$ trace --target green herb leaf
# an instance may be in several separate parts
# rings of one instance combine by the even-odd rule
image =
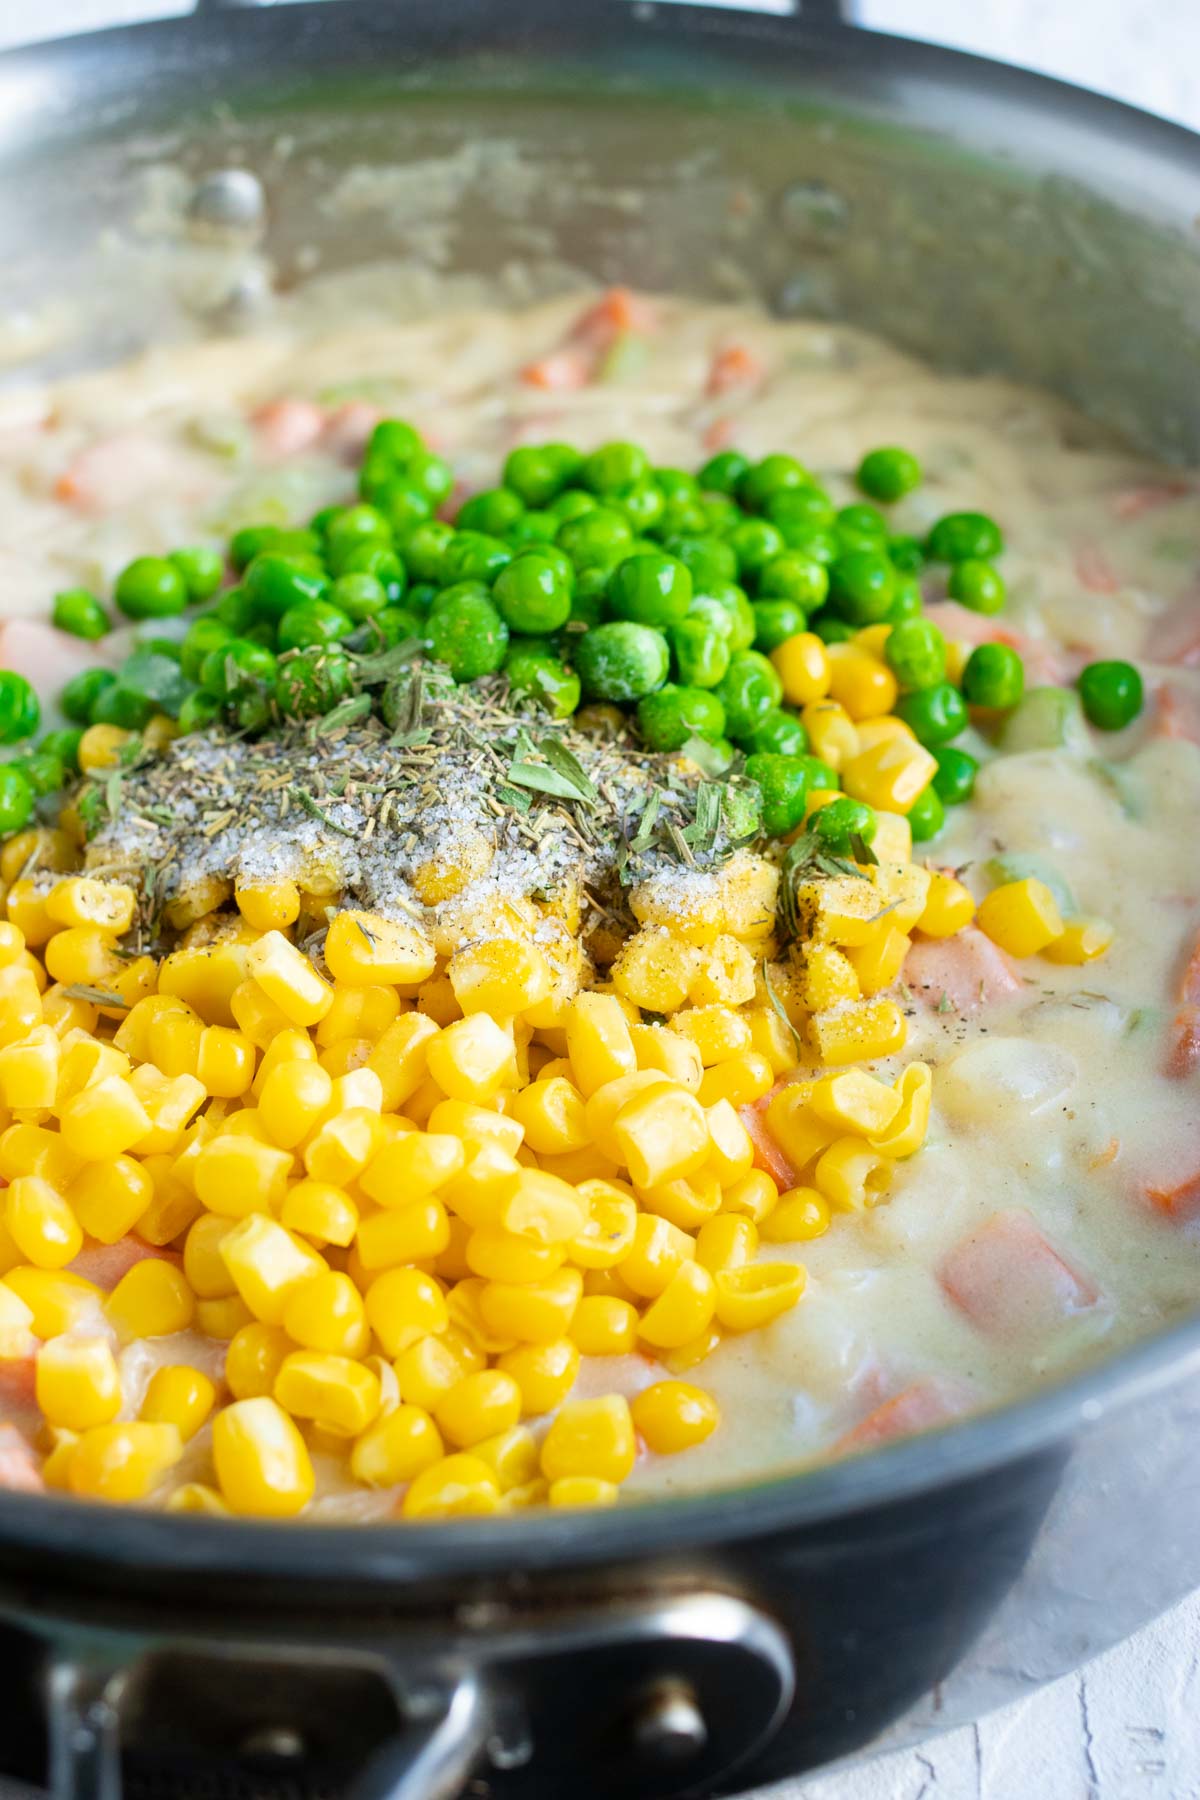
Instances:
[[[878,866],[879,860],[870,846],[860,834],[856,833],[851,836],[851,847],[854,859],[857,864],[868,866]]]
[[[707,740],[694,736],[684,742],[680,754],[696,764],[705,776],[711,779],[724,774],[731,767],[732,759],[728,752]]]
[[[409,638],[401,641],[385,651],[356,657],[354,663],[354,678],[361,685],[365,687],[382,685],[408,667],[423,650],[422,641],[416,638]]]
[[[292,790],[299,804],[309,813],[337,834],[356,839],[359,834],[357,830],[340,825],[330,817],[311,794],[299,787]]]
[[[501,803],[510,807],[523,815],[529,813],[532,803],[530,794],[519,789],[503,785],[495,789],[496,797]]]
[[[129,1011],[129,1002],[113,991],[80,983],[67,985],[62,991],[67,997],[80,1000],[104,1007]]]
[[[540,740],[538,747],[548,763],[565,779],[575,782],[579,799],[586,804],[595,804],[599,799],[599,793],[575,756],[557,738],[547,737]]]
[[[765,991],[770,1005],[790,1033],[799,1062],[805,1060],[805,1047],[799,1032],[788,1014],[784,1005],[773,984],[768,961],[764,958],[761,965]]]
[[[346,727],[371,713],[372,703],[369,695],[361,694],[344,700],[316,723],[313,729],[313,735],[317,737],[329,735],[342,728]]]
[[[628,851],[638,856],[649,848],[654,839],[655,825],[661,808],[662,798],[661,791],[656,788],[652,792],[641,814],[636,832],[628,844]]]

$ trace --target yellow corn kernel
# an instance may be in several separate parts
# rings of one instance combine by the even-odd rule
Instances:
[[[697,966],[698,951],[665,928],[646,925],[628,940],[612,964],[611,979],[617,994],[643,1009],[665,1013],[675,1012],[686,1000]]]
[[[0,966],[7,967],[16,964],[27,966],[25,960],[29,953],[26,948],[24,936],[19,927],[10,922],[0,920]]]
[[[185,1443],[189,1441],[207,1420],[216,1401],[217,1391],[211,1379],[201,1371],[186,1365],[175,1365],[159,1368],[149,1381],[139,1417],[150,1422],[174,1425]]]
[[[31,1324],[34,1335],[42,1339],[50,1339],[88,1324],[99,1324],[104,1296],[100,1289],[85,1279],[61,1269],[47,1269],[21,1263],[6,1270],[0,1289],[9,1290],[17,1296],[31,1316],[26,1322],[22,1313],[6,1316],[3,1322],[6,1329],[13,1324]],[[19,1352],[7,1349],[3,1354],[12,1355]]]
[[[813,1086],[808,1104],[818,1119],[840,1132],[872,1137],[886,1132],[896,1117],[900,1107],[900,1096],[892,1087],[859,1069],[851,1069],[839,1074],[826,1077]]]
[[[328,1183],[304,1180],[289,1189],[280,1210],[280,1222],[290,1231],[318,1246],[332,1245],[345,1247],[353,1242],[359,1223],[358,1209],[353,1201],[340,1189]]]
[[[147,1243],[160,1247],[166,1246],[186,1232],[203,1210],[200,1202],[186,1182],[179,1177],[174,1168],[174,1158],[168,1155],[146,1156],[140,1165],[151,1180],[152,1190],[148,1203],[136,1221],[138,1233]]]
[[[22,876],[30,876],[36,872],[64,873],[78,868],[80,860],[77,848],[67,833],[63,830],[34,827],[9,837],[0,851],[0,880],[11,886]]]
[[[631,1402],[631,1414],[635,1429],[649,1450],[657,1454],[675,1454],[694,1447],[708,1438],[720,1422],[719,1408],[713,1398],[702,1389],[680,1381],[663,1381],[642,1390]]]
[[[765,1242],[780,1243],[811,1240],[825,1234],[830,1225],[830,1206],[828,1201],[817,1189],[810,1187],[796,1187],[781,1195],[777,1205],[763,1223],[761,1235]]]
[[[655,1070],[637,1070],[633,1074],[621,1076],[597,1089],[585,1103],[585,1124],[590,1135],[593,1148],[617,1164],[623,1160],[622,1145],[615,1135],[616,1119],[626,1104],[637,1095],[655,1092],[673,1093],[681,1090]]]
[[[806,1270],[799,1264],[758,1262],[720,1270],[714,1276],[717,1321],[727,1330],[741,1332],[757,1329],[769,1323],[796,1304],[802,1296],[806,1283]]]
[[[426,1197],[462,1172],[467,1160],[467,1150],[461,1139],[446,1133],[426,1132],[406,1132],[378,1150],[359,1179],[363,1191],[380,1204],[399,1213],[409,1213],[419,1197]],[[445,1247],[444,1242],[433,1249],[413,1249],[413,1258],[437,1253]]]
[[[1069,965],[1084,965],[1097,959],[1107,951],[1115,937],[1115,928],[1103,919],[1091,917],[1066,920],[1062,933],[1043,948],[1043,955],[1052,962]]]
[[[447,1206],[474,1229],[498,1225],[500,1210],[505,1198],[514,1190],[522,1165],[494,1142],[484,1144],[470,1156],[465,1169],[442,1186],[441,1197]]]
[[[173,930],[181,931],[205,919],[225,905],[232,892],[232,885],[224,876],[214,873],[194,877],[169,900],[164,910],[165,921]]]
[[[403,1403],[381,1414],[356,1440],[351,1453],[350,1470],[355,1479],[368,1486],[382,1488],[409,1482],[443,1458],[444,1444],[434,1420],[423,1407]]]
[[[263,933],[274,930],[282,931],[295,922],[300,910],[299,892],[295,882],[288,879],[279,879],[274,881],[254,883],[239,881],[235,884],[234,897],[239,913],[252,928]]]
[[[766,1122],[769,1133],[794,1168],[802,1169],[838,1135],[838,1128],[821,1120],[813,1113],[809,1103],[814,1086],[813,1082],[795,1082],[779,1090],[769,1101],[766,1111]]]
[[[146,1498],[159,1484],[183,1452],[178,1429],[173,1425],[139,1421],[103,1424],[85,1431],[74,1445],[67,1469],[67,1483],[75,1495],[119,1503],[132,1503]]]
[[[512,938],[496,938],[460,949],[451,959],[446,972],[463,1015],[484,1011],[496,1017],[509,1017],[539,1004],[551,993],[552,981],[550,965],[542,951],[529,942]]]
[[[302,1511],[314,1495],[315,1479],[307,1447],[292,1419],[272,1397],[262,1395],[239,1400],[219,1411],[213,1423],[213,1458],[221,1495],[234,1513],[262,1517],[292,1517]]]
[[[336,914],[329,927],[324,946],[325,962],[336,983],[346,986],[389,984],[414,988],[433,974],[437,962],[434,947],[422,930],[412,924],[390,920],[376,913],[347,909]]]
[[[579,1090],[586,1099],[608,1082],[637,1071],[637,1061],[628,1021],[616,996],[583,991],[572,1003],[565,1027],[568,1058]]]
[[[519,1284],[537,1282],[553,1274],[565,1260],[563,1248],[556,1244],[543,1244],[498,1228],[483,1228],[470,1233],[465,1245],[465,1258],[469,1272],[484,1279]]]
[[[34,1351],[34,1310],[12,1284],[0,1283],[0,1360],[26,1360]],[[19,1266],[11,1273],[19,1273]],[[43,1273],[32,1269],[30,1273]]]
[[[693,1094],[663,1084],[631,1097],[616,1116],[613,1133],[635,1186],[649,1187],[687,1177],[702,1167],[711,1151],[705,1111]]]
[[[285,1303],[281,1324],[289,1336],[304,1349],[353,1358],[364,1356],[370,1344],[370,1335],[363,1298],[347,1274],[330,1270],[317,1274],[291,1291]]]
[[[1003,884],[987,895],[978,908],[977,922],[986,935],[1002,949],[1015,958],[1033,956],[1063,934],[1064,925],[1056,901],[1047,885],[1032,876]]]
[[[42,1021],[42,1002],[38,987],[29,971],[20,965],[11,965],[0,969],[0,1048],[24,1040]]]
[[[112,1290],[105,1304],[106,1316],[124,1341],[166,1335],[188,1329],[195,1312],[195,1295],[182,1271],[163,1257],[147,1257],[132,1265]]]
[[[510,1430],[517,1424],[522,1408],[521,1390],[514,1379],[500,1369],[487,1369],[466,1375],[440,1398],[434,1414],[436,1423],[444,1439],[459,1449],[470,1449],[478,1442]]]
[[[153,1154],[174,1151],[181,1143],[183,1134],[206,1097],[204,1087],[196,1077],[190,1075],[166,1076],[147,1062],[135,1069],[128,1082],[150,1121],[150,1128],[137,1142],[138,1154]]]
[[[10,1183],[20,1176],[37,1175],[59,1190],[65,1189],[79,1172],[81,1161],[67,1146],[60,1135],[33,1123],[20,1122],[8,1127],[0,1136],[0,1176]]]
[[[823,1152],[816,1164],[813,1179],[815,1185],[835,1210],[856,1212],[877,1204],[887,1191],[894,1171],[893,1160],[877,1152],[859,1136],[844,1136],[837,1139]]]
[[[41,1269],[58,1269],[73,1260],[83,1246],[83,1233],[68,1204],[61,1194],[45,1180],[37,1176],[21,1176],[10,1181],[5,1198],[4,1222],[15,1244],[26,1261]]]
[[[515,1096],[512,1115],[524,1128],[526,1141],[536,1153],[559,1154],[581,1148],[588,1142],[582,1095],[570,1080],[560,1076],[547,1080],[534,1081]]]
[[[260,1213],[243,1218],[221,1239],[219,1248],[239,1295],[255,1318],[267,1324],[281,1324],[293,1290],[322,1272],[326,1265],[318,1254],[276,1222]]]
[[[487,1013],[476,1013],[450,1024],[429,1043],[426,1055],[428,1072],[446,1095],[454,1099],[477,1102],[495,1096],[503,1087],[516,1085],[517,1075],[514,1041],[509,1032]]]
[[[851,1003],[813,1015],[806,1028],[814,1051],[825,1065],[837,1065],[855,1061],[874,1061],[894,1053],[903,1047],[907,1037],[907,1029],[903,1013],[892,1000],[877,998],[860,1003]]]
[[[610,1158],[605,1156],[593,1145],[577,1151],[558,1156],[542,1156],[537,1159],[546,1172],[553,1173],[577,1186],[592,1180],[611,1180],[619,1176],[618,1165]]]
[[[282,1327],[252,1321],[239,1328],[229,1341],[225,1357],[225,1380],[235,1399],[240,1400],[268,1396],[272,1393],[278,1372],[287,1355],[292,1353],[294,1346]]]
[[[501,1498],[499,1483],[493,1470],[480,1458],[467,1453],[458,1453],[446,1457],[424,1469],[412,1481],[401,1504],[403,1516],[409,1518],[434,1518],[489,1515],[499,1511]]]
[[[66,1145],[83,1160],[107,1160],[122,1155],[151,1131],[153,1122],[131,1084],[117,1075],[102,1079],[72,1098],[61,1112],[61,1132]]]
[[[757,965],[750,949],[729,934],[722,934],[698,957],[696,970],[689,990],[692,1003],[697,1008],[742,1006],[750,1002],[755,994]]]
[[[432,1411],[441,1395],[473,1367],[481,1365],[473,1361],[469,1350],[464,1350],[464,1340],[444,1335],[429,1334],[411,1343],[396,1357],[394,1365],[402,1400]]]
[[[677,882],[669,879],[652,879],[633,888],[630,894],[630,908],[639,925],[661,927],[669,930],[685,943],[699,947],[713,941],[722,926],[721,892],[717,882],[698,880],[682,890]]]
[[[860,987],[854,966],[845,952],[831,945],[818,943],[796,945],[793,950],[790,979],[787,985],[791,995],[807,1010],[820,1010],[859,998]]]
[[[672,1031],[686,1037],[699,1051],[702,1065],[706,1069],[744,1054],[751,1048],[751,1026],[744,1016],[727,1006],[715,1005],[700,1005],[679,1013],[672,1022]]]
[[[843,789],[847,794],[876,808],[906,815],[937,773],[937,763],[931,751],[905,735],[892,735],[852,754],[839,767]]]
[[[126,1078],[132,1073],[129,1059],[116,1044],[108,1044],[85,1033],[70,1033],[62,1042],[55,1106],[60,1114],[68,1100],[111,1074]]]
[[[483,1325],[496,1341],[543,1344],[565,1336],[582,1292],[582,1278],[577,1268],[565,1267],[540,1281],[524,1284],[490,1281],[484,1283],[479,1293],[479,1310]]]
[[[623,1355],[634,1350],[637,1338],[638,1314],[632,1304],[615,1296],[585,1294],[580,1301],[570,1328],[570,1337],[582,1354],[590,1356]]]
[[[277,931],[270,931],[248,948],[245,960],[246,971],[294,1025],[311,1026],[323,1018],[332,1002],[333,990],[318,973],[308,958]]]
[[[195,1220],[188,1231],[183,1254],[184,1272],[194,1293],[201,1299],[224,1298],[236,1292],[236,1284],[220,1251],[225,1239],[234,1228],[235,1222],[219,1215],[204,1213]]]
[[[372,1281],[365,1294],[366,1318],[388,1356],[395,1358],[427,1336],[435,1337],[446,1329],[450,1319],[445,1296],[438,1282],[430,1275],[412,1267],[397,1267],[386,1270]],[[398,1368],[402,1395],[409,1398],[404,1376]]]
[[[788,637],[770,653],[770,659],[781,679],[784,699],[793,707],[803,707],[829,693],[832,679],[832,673],[827,647],[815,633],[801,632]]]
[[[719,1327],[714,1323],[694,1339],[676,1349],[662,1352],[657,1359],[674,1376],[681,1376],[695,1368],[718,1348],[723,1338]]]
[[[254,1322],[254,1315],[238,1294],[211,1300],[197,1300],[195,1310],[195,1329],[201,1335],[227,1344],[245,1327]]]
[[[642,1315],[639,1326],[639,1338],[657,1349],[677,1348],[695,1338],[711,1324],[715,1309],[715,1292],[713,1276],[702,1264],[694,1260],[682,1263],[667,1286]]]
[[[651,1188],[638,1188],[637,1196],[643,1211],[666,1220],[685,1231],[693,1231],[718,1211],[721,1201],[720,1181],[712,1167],[706,1167],[690,1178],[663,1183]]]
[[[339,1437],[358,1437],[379,1414],[381,1391],[379,1377],[362,1363],[347,1356],[298,1350],[284,1359],[275,1381],[274,1398],[286,1413],[312,1422]]]
[[[637,1208],[633,1196],[603,1179],[591,1179],[580,1182],[577,1192],[587,1211],[586,1222],[581,1233],[566,1246],[570,1259],[581,1268],[593,1270],[611,1268],[620,1263],[633,1247],[637,1220]]]
[[[580,1350],[572,1336],[561,1336],[542,1342],[521,1344],[500,1354],[496,1367],[515,1382],[521,1397],[522,1416],[538,1416],[554,1410],[564,1401],[574,1385],[579,1370]]]
[[[174,1489],[167,1497],[163,1504],[166,1512],[214,1517],[230,1517],[230,1510],[216,1489],[205,1483],[187,1482]]]
[[[832,699],[822,698],[803,705],[800,716],[809,737],[811,752],[836,771],[840,771],[855,758],[858,752],[858,735],[854,723],[844,707]]]
[[[772,1177],[764,1171],[756,1169],[724,1191],[721,1210],[747,1217],[755,1224],[760,1224],[771,1213],[778,1201],[778,1189]]]
[[[525,1169],[518,1177],[515,1185],[502,1199],[497,1222],[505,1231],[544,1245],[565,1245],[582,1233],[587,1221],[587,1204],[566,1181],[537,1169]]]
[[[401,1001],[394,987],[373,984],[365,986],[336,989],[330,1009],[315,1029],[316,1042],[323,1050],[349,1038],[370,1040],[373,1046],[401,1013]]]
[[[464,1147],[467,1157],[485,1145],[497,1146],[514,1156],[522,1143],[523,1129],[519,1121],[500,1112],[459,1100],[441,1099],[427,1120],[427,1132],[433,1136],[457,1138]],[[437,1153],[440,1159],[449,1153],[444,1148]],[[438,1176],[438,1184],[446,1178],[443,1174]]]
[[[744,1014],[750,1026],[753,1050],[768,1063],[774,1076],[779,1076],[795,1067],[798,1055],[795,1037],[791,1028],[770,1003],[747,1008]]]
[[[886,923],[904,932],[910,931],[919,920],[927,899],[931,880],[931,871],[920,864],[879,864],[869,870],[869,880],[877,895],[880,910],[886,909]]]
[[[153,1199],[153,1184],[145,1168],[132,1158],[121,1156],[111,1160],[87,1164],[68,1189],[65,1198],[80,1224],[89,1235],[106,1244],[114,1244],[134,1227]]]
[[[697,1045],[676,1029],[664,1026],[631,1023],[630,1028],[640,1073],[658,1072],[692,1092],[698,1091],[702,1079],[703,1067]]]
[[[928,1065],[915,1061],[903,1070],[895,1085],[900,1103],[896,1116],[886,1133],[868,1139],[871,1149],[888,1158],[897,1159],[913,1155],[923,1142],[928,1128],[932,1095],[932,1076]]]
[[[738,1113],[728,1100],[722,1099],[707,1109],[706,1115],[710,1146],[708,1166],[722,1187],[733,1185],[751,1171],[754,1155],[754,1146]]]
[[[63,984],[84,983],[96,986],[111,984],[125,966],[114,953],[114,936],[93,926],[79,926],[57,931],[42,952],[46,970],[55,981]]]
[[[0,1049],[0,1101],[14,1111],[48,1111],[55,1105],[60,1057],[60,1046],[58,1037],[51,1025],[43,1024],[34,1027],[24,1039]]]
[[[5,909],[8,921],[21,932],[25,945],[35,949],[45,945],[59,929],[46,910],[46,897],[33,878],[25,877],[13,881],[5,897]]]
[[[774,1083],[775,1072],[770,1061],[756,1050],[747,1050],[737,1057],[715,1064],[705,1071],[697,1093],[701,1103],[706,1109],[725,1099],[735,1108],[752,1103],[767,1093]]]
[[[272,1140],[282,1149],[294,1149],[319,1123],[328,1110],[332,1096],[332,1077],[316,1063],[305,1060],[278,1063],[270,1070],[259,1094],[259,1115]]]
[[[20,967],[31,975],[40,994],[45,995],[49,987],[49,979],[43,965],[32,951],[24,950],[13,964],[3,965]],[[9,928],[15,930],[14,926]]]
[[[711,1274],[722,1268],[734,1267],[754,1260],[758,1249],[759,1235],[757,1227],[750,1217],[724,1211],[707,1221],[700,1227],[696,1237],[696,1261]]]
[[[307,1031],[286,1023],[264,1048],[251,1088],[252,1095],[259,1100],[268,1080],[276,1068],[285,1064],[300,1062],[317,1066],[318,1052]]]
[[[368,1038],[347,1038],[334,1043],[320,1052],[319,1063],[332,1077],[339,1077],[364,1067],[368,1062],[374,1047],[373,1041]]]
[[[831,674],[829,693],[831,698],[842,706],[852,721],[873,720],[889,713],[898,696],[898,685],[894,675],[886,663],[857,641],[831,644],[825,647]]]
[[[54,983],[43,995],[43,1018],[63,1040],[72,1030],[94,1031],[99,1017],[98,1009],[90,1002],[74,997],[62,986]]]
[[[259,1049],[265,1051],[281,1033],[292,1029],[292,1021],[267,995],[254,979],[244,978],[230,991],[227,1002],[229,1020],[245,1033]]]
[[[619,1263],[622,1284],[641,1298],[654,1299],[664,1291],[679,1268],[695,1256],[695,1244],[688,1234],[665,1219],[642,1213],[635,1222],[632,1245]]]
[[[266,1145],[247,1135],[221,1133],[200,1146],[195,1158],[194,1175],[196,1194],[209,1210],[228,1218],[241,1219],[253,1213],[277,1209],[282,1204],[294,1159],[289,1152]]]
[[[416,1006],[420,1015],[426,1017],[438,1028],[443,1028],[463,1016],[447,975],[443,972],[433,976],[418,988],[416,996]]]
[[[549,1484],[545,1493],[545,1503],[554,1508],[582,1508],[615,1505],[619,1498],[618,1484],[593,1476],[577,1475],[562,1478]]]
[[[871,846],[874,854],[881,863],[907,863],[911,860],[913,847],[912,832],[908,818],[901,813],[884,810],[876,810],[876,833]]]
[[[952,936],[971,922],[976,912],[975,902],[968,889],[948,871],[934,870],[931,874],[924,908],[915,924],[927,936],[941,938]]]
[[[537,1479],[539,1446],[532,1432],[524,1426],[516,1426],[472,1445],[471,1454],[485,1463],[495,1475],[502,1494],[507,1497],[515,1491],[526,1487]]]
[[[632,1470],[636,1456],[636,1438],[629,1405],[622,1396],[612,1395],[596,1399],[567,1401],[553,1421],[541,1447],[541,1473],[552,1483],[569,1477],[588,1476],[615,1483],[623,1481]]]
[[[867,944],[850,948],[845,954],[853,967],[862,996],[870,998],[892,986],[900,976],[912,940],[888,921],[882,921],[880,930]]]
[[[80,769],[84,773],[112,769],[119,765],[122,750],[132,737],[132,732],[111,724],[90,725],[83,733],[78,748],[77,757]]]
[[[158,713],[151,717],[140,733],[142,744],[146,750],[159,754],[180,735],[178,724],[168,714]]]
[[[304,1166],[310,1178],[344,1187],[363,1170],[379,1147],[381,1138],[378,1115],[365,1107],[351,1107],[324,1121],[310,1137],[303,1151]]]
[[[254,1076],[256,1057],[255,1046],[246,1034],[234,1028],[213,1025],[205,1028],[200,1037],[196,1074],[210,1096],[220,1098],[239,1098],[249,1090]]]
[[[103,881],[84,876],[67,876],[51,890],[46,903],[47,914],[56,924],[67,927],[92,926],[115,935],[120,935],[130,929],[136,908],[136,897],[132,888],[120,883]]]

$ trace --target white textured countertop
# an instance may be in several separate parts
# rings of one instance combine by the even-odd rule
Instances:
[[[774,1792],[791,1800],[1200,1800],[1200,1596],[1195,1596],[1078,1674],[1034,1694],[1026,1701],[923,1746]],[[1200,0],[857,0],[860,20],[876,28],[951,43],[1057,74],[1200,128]],[[51,0],[38,10],[18,0],[0,0],[0,47],[57,29],[66,32],[190,9],[183,0]]]

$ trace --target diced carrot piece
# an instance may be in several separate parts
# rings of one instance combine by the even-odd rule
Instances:
[[[1047,1239],[1031,1216],[1021,1208],[995,1213],[944,1257],[937,1275],[944,1292],[976,1328],[992,1338],[1020,1341],[1040,1337],[1097,1302],[1099,1292],[1089,1278],[1075,1270]]]
[[[313,401],[289,398],[268,402],[255,410],[252,417],[260,448],[270,456],[287,457],[309,449],[318,441],[326,427],[327,417],[325,410]]]
[[[935,1376],[921,1378],[876,1407],[835,1443],[832,1454],[841,1455],[870,1448],[937,1427],[961,1416],[971,1408],[976,1397],[966,1384]]]
[[[554,352],[525,366],[521,372],[521,378],[526,384],[542,389],[556,391],[572,391],[587,386],[592,379],[596,366],[594,356],[582,349],[568,347]]]
[[[798,1184],[799,1176],[768,1129],[766,1121],[765,1110],[768,1101],[778,1089],[759,1100],[742,1106],[738,1110],[753,1147],[754,1166],[770,1175],[784,1192]]]
[[[1111,594],[1119,591],[1120,580],[1106,555],[1097,545],[1089,543],[1078,548],[1074,557],[1075,573],[1081,585],[1089,592]]]
[[[160,439],[130,431],[95,442],[80,452],[57,479],[54,488],[55,498],[83,512],[101,514],[141,498],[147,490],[162,489],[180,461],[178,450]]]
[[[761,359],[745,344],[729,344],[715,353],[710,366],[706,391],[711,396],[719,396],[737,388],[748,387],[761,381],[765,373]]]
[[[605,349],[622,333],[645,333],[654,330],[658,322],[656,310],[650,302],[624,287],[610,288],[597,302],[588,306],[576,321],[569,334],[571,341],[592,343]]]
[[[948,939],[918,939],[913,945],[905,960],[901,979],[915,996],[934,1009],[967,1015],[1011,997],[1024,989],[1012,960],[978,928],[970,925]]]
[[[0,1489],[19,1492],[43,1492],[45,1486],[40,1473],[37,1455],[28,1441],[13,1424],[0,1424]]]
[[[1109,510],[1113,517],[1124,520],[1133,520],[1196,492],[1192,484],[1182,481],[1135,485],[1118,491],[1111,500]]]
[[[1183,1079],[1200,1066],[1200,935],[1189,937],[1182,957],[1176,997],[1180,1007],[1168,1030],[1168,1045],[1164,1071],[1170,1078]]]
[[[1166,681],[1158,691],[1154,730],[1156,736],[1200,744],[1200,694],[1179,684]]]
[[[0,1360],[0,1411],[7,1412],[18,1411],[31,1412],[36,1410],[36,1356],[30,1355]]]
[[[130,1234],[110,1245],[90,1241],[69,1266],[70,1272],[82,1277],[107,1291],[114,1287],[134,1265],[149,1257],[172,1262],[178,1267],[182,1267],[182,1258],[179,1253],[163,1247],[153,1246]]]
[[[1200,666],[1200,592],[1194,589],[1183,594],[1149,626],[1141,654],[1149,661],[1190,668]]]
[[[360,399],[347,401],[333,409],[329,414],[322,433],[322,445],[347,462],[357,464],[375,426],[384,415],[380,408],[366,401]]]
[[[736,426],[734,420],[726,415],[715,420],[707,427],[702,436],[702,443],[704,448],[714,453],[727,447],[732,444],[736,435]]]
[[[1170,1186],[1147,1182],[1142,1189],[1143,1197],[1151,1206],[1175,1220],[1185,1220],[1195,1216],[1200,1209],[1200,1168],[1193,1173]]]

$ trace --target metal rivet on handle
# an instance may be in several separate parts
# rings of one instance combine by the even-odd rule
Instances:
[[[266,197],[259,178],[245,169],[232,168],[215,171],[201,178],[197,184],[188,207],[189,221],[206,231],[223,234],[241,235],[259,230],[265,221]]]
[[[304,1740],[293,1728],[282,1727],[264,1727],[249,1734],[242,1742],[240,1747],[242,1754],[251,1757],[265,1757],[281,1759],[299,1759],[304,1753]]]
[[[708,1728],[694,1692],[688,1684],[679,1680],[660,1683],[641,1705],[634,1726],[634,1739],[639,1749],[664,1761],[681,1761],[698,1753],[708,1741]]]

